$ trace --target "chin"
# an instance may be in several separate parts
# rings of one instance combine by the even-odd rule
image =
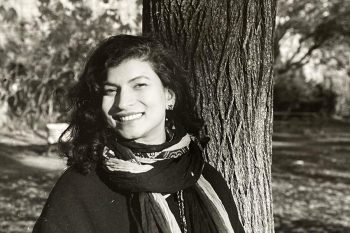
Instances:
[[[126,140],[136,140],[142,137],[142,134],[138,133],[134,133],[129,131],[130,132],[122,132],[116,131],[120,138]]]

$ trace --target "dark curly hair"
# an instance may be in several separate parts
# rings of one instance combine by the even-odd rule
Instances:
[[[193,99],[190,94],[186,72],[175,58],[175,55],[169,50],[163,47],[160,42],[150,37],[125,35],[117,35],[108,38],[100,43],[91,53],[88,59],[76,85],[70,90],[70,106],[71,114],[69,127],[62,135],[59,142],[62,154],[68,158],[68,166],[73,166],[83,173],[89,173],[93,165],[100,161],[104,145],[108,142],[110,135],[114,133],[109,128],[102,110],[103,84],[107,77],[107,72],[109,68],[116,67],[124,61],[130,59],[139,59],[149,62],[164,86],[174,91],[176,98],[176,102],[170,117],[176,118],[176,122],[182,125],[187,132],[195,136],[199,136],[199,131],[202,125],[202,121],[195,112]]]

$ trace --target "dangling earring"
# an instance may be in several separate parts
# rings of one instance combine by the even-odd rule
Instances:
[[[166,141],[170,141],[174,138],[175,132],[175,126],[174,121],[171,116],[172,115],[172,111],[174,107],[174,105],[172,104],[168,104],[166,107],[165,127],[168,140]]]
[[[166,110],[173,110],[174,106],[173,104],[168,104],[166,108]]]
[[[167,116],[165,119],[165,128],[167,139],[167,141],[169,141],[173,140],[175,133],[175,126],[173,120],[170,120]]]
[[[172,115],[172,110],[174,109],[174,105],[175,104],[171,103],[167,105],[166,108],[167,112],[166,116],[167,126],[170,128],[168,129],[175,130],[175,125],[173,119],[169,120],[168,118],[170,117],[167,117]]]

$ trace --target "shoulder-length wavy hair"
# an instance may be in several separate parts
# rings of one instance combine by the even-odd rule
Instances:
[[[164,48],[161,43],[156,40],[149,37],[125,35],[115,35],[101,42],[91,53],[88,59],[76,85],[71,89],[70,96],[71,117],[69,126],[60,139],[60,147],[64,156],[68,157],[68,165],[78,168],[81,172],[86,173],[90,172],[92,165],[101,160],[102,152],[104,145],[108,142],[110,134],[113,134],[109,128],[102,110],[103,84],[107,77],[107,72],[109,68],[116,67],[124,61],[130,59],[138,59],[149,62],[165,87],[173,90],[176,96],[176,102],[171,115],[175,118],[177,122],[183,126],[188,133],[199,136],[199,131],[202,125],[202,121],[196,113],[192,96],[190,94],[186,72],[179,63],[172,52]],[[70,138],[65,143],[61,138]]]

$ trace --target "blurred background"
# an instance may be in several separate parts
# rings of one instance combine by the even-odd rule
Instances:
[[[274,121],[272,183],[274,203],[275,228],[277,232],[350,232],[350,112],[350,0],[278,0],[274,48],[275,52]],[[30,232],[53,185],[65,167],[65,161],[57,156],[57,148],[52,144],[58,139],[54,129],[65,127],[66,117],[66,96],[68,88],[77,80],[78,74],[89,51],[96,43],[107,36],[120,33],[141,34],[142,0],[0,0],[0,138],[0,232]]]

